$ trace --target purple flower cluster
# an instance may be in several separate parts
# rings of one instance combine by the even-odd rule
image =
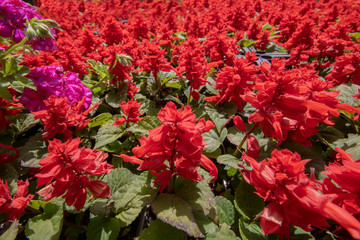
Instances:
[[[18,43],[25,37],[24,32],[26,27],[25,24],[27,18],[29,21],[33,18],[42,19],[40,15],[36,13],[36,9],[31,7],[26,3],[20,0],[0,0],[0,37],[12,38],[14,42]],[[43,39],[37,38],[29,42],[34,50],[39,50],[48,51],[58,49],[55,43],[51,41],[51,38],[47,37]],[[54,29],[51,29],[51,32],[54,38],[56,35]]]
[[[29,111],[34,112],[42,110],[47,109],[47,108],[43,101],[53,95],[58,96],[63,96],[67,97],[69,104],[75,104],[80,101],[85,97],[85,101],[83,106],[86,110],[91,104],[91,97],[92,93],[89,88],[82,84],[80,79],[78,78],[77,74],[69,71],[65,73],[62,67],[54,65],[52,66],[38,67],[31,71],[27,76],[27,78],[32,79],[38,91],[25,87],[20,101]]]

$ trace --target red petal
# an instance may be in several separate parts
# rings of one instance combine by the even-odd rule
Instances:
[[[124,154],[121,154],[120,157],[124,159],[123,160],[126,162],[129,162],[141,165],[144,161],[134,156],[128,156]]]
[[[107,183],[99,180],[95,180],[91,181],[89,186],[88,187],[88,188],[95,197],[100,198],[108,198],[110,195],[110,189]]]
[[[206,170],[210,171],[210,175],[214,177],[212,182],[216,181],[216,180],[218,176],[218,171],[215,164],[207,157],[206,156],[202,154],[201,157],[200,162],[201,166],[205,168]]]
[[[160,190],[161,193],[164,190],[168,183],[172,174],[170,170],[165,170],[167,171],[164,171],[159,174],[158,175],[154,182],[154,184],[159,184],[160,186],[159,190]]]
[[[245,124],[240,116],[235,116],[233,119],[233,121],[237,129],[238,128],[240,131],[245,132],[246,132],[246,128]]]
[[[259,157],[260,149],[261,149],[259,144],[256,138],[250,135],[248,135],[246,140],[247,144],[247,152],[249,156],[255,159],[257,159]]]

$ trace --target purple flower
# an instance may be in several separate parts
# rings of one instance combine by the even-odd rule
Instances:
[[[46,105],[42,101],[53,95],[58,96],[63,96],[67,97],[69,104],[75,105],[85,97],[84,105],[83,106],[84,110],[88,108],[91,104],[91,97],[92,93],[89,88],[82,84],[81,80],[78,78],[77,74],[69,71],[66,74],[61,66],[52,65],[54,66],[37,67],[26,76],[33,81],[38,91],[35,91],[25,87],[20,101],[28,110],[32,112],[46,109]]]
[[[25,28],[26,28],[25,24],[27,19],[30,20],[34,18],[43,19],[40,15],[36,13],[36,9],[31,7],[30,5],[20,0],[0,0],[0,37],[12,37],[13,41],[17,43],[21,41],[24,37]],[[39,50],[48,51],[57,49],[56,44],[51,41],[51,38],[47,37],[43,39],[36,38],[28,42],[35,50]],[[53,37],[57,37],[53,28],[51,30]]]
[[[0,19],[0,36],[3,37],[7,38],[11,37],[13,29],[12,29],[11,25],[7,22],[3,20]]]

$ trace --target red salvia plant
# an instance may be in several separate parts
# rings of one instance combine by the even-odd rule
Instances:
[[[202,153],[205,143],[201,134],[210,130],[214,125],[210,120],[206,121],[202,119],[198,121],[189,106],[177,111],[174,103],[170,102],[157,114],[162,124],[162,125],[149,131],[149,137],[143,136],[140,140],[141,145],[132,149],[135,156],[130,156],[123,154],[119,155],[124,161],[139,164],[138,170],[152,170],[152,173],[157,176],[154,183],[159,184],[161,193],[167,185],[169,194],[173,191],[173,177],[177,175],[193,181],[199,181],[203,179],[197,170],[199,166],[203,166],[206,170],[210,171],[210,175],[214,177],[213,182],[217,177],[217,170],[214,163]],[[145,160],[139,159],[141,156]]]
[[[61,134],[67,139],[71,139],[75,132],[87,126],[90,120],[91,119],[87,119],[87,114],[99,104],[97,104],[83,112],[81,109],[85,100],[85,96],[76,106],[68,105],[66,97],[59,97],[52,95],[46,100],[43,101],[48,109],[36,112],[32,112],[36,119],[40,119],[43,121],[46,132],[42,134],[45,141],[53,137],[57,134]],[[77,129],[73,129],[74,126]]]
[[[106,198],[110,196],[110,189],[106,182],[98,180],[92,180],[86,175],[95,176],[99,176],[111,172],[112,166],[105,161],[109,154],[84,147],[78,148],[81,142],[80,138],[75,138],[62,143],[60,140],[56,139],[49,141],[48,156],[40,160],[39,163],[41,166],[40,172],[36,174],[38,187],[40,186],[47,185],[37,193],[43,197],[43,200],[48,201],[55,197],[63,196],[65,198],[65,202],[70,206],[75,205],[75,208],[79,211],[82,209],[86,201],[87,195],[87,188],[96,198]]]
[[[207,80],[204,78],[207,74],[207,62],[202,51],[201,42],[196,39],[192,37],[189,37],[184,44],[179,47],[182,49],[178,49],[179,52],[174,51],[173,54],[178,54],[178,65],[177,70],[180,74],[185,72],[186,79],[190,81],[190,93],[194,100],[198,102],[200,95],[196,90],[202,86],[206,84]]]
[[[8,221],[12,221],[16,219],[19,219],[21,214],[25,212],[26,207],[34,196],[35,195],[29,194],[28,195],[28,191],[29,181],[27,180],[24,182],[18,179],[17,183],[18,187],[16,192],[12,197],[11,195],[9,187],[6,181],[0,180],[0,214],[9,213],[6,220]]]
[[[255,187],[259,196],[269,203],[265,208],[261,214],[260,224],[264,234],[269,234],[274,233],[282,237],[286,236],[289,239],[290,224],[298,226],[302,228],[306,231],[311,231],[315,227],[321,228],[330,227],[326,219],[331,219],[337,222],[346,229],[355,239],[360,239],[360,222],[356,219],[347,211],[331,202],[329,197],[320,193],[315,183],[311,181],[304,173],[304,166],[309,160],[302,160],[299,154],[286,150],[275,150],[271,153],[271,157],[259,162],[244,154],[243,159],[253,167],[251,171],[243,169],[241,170],[246,181]]]
[[[246,58],[234,59],[234,66],[227,66],[221,69],[217,75],[215,88],[219,90],[218,96],[206,97],[205,100],[207,101],[216,102],[216,103],[233,102],[237,104],[238,110],[242,110],[245,102],[242,98],[242,95],[245,94],[246,89],[249,89],[254,83],[255,79],[255,75],[258,71],[258,67],[253,63],[257,58],[255,53],[246,53]]]
[[[323,91],[328,89],[329,85],[319,80],[317,76],[312,74],[312,70],[307,68],[301,69],[294,69],[286,71],[284,62],[278,59],[274,59],[272,63],[271,67],[266,63],[261,66],[261,72],[253,88],[258,91],[255,93],[249,90],[243,95],[243,100],[249,103],[258,110],[250,115],[249,122],[255,122],[260,123],[262,130],[266,136],[271,136],[279,140],[279,144],[286,139],[289,134],[295,141],[305,145],[309,145],[310,141],[306,139],[317,133],[316,126],[320,123],[324,123],[330,125],[334,124],[331,118],[340,114],[336,108],[347,109],[352,112],[355,109],[345,104],[340,104],[340,100],[336,99],[338,92],[333,92],[327,93]]]
[[[126,102],[124,101],[120,104],[119,105],[121,108],[125,116],[125,117],[120,118],[116,118],[116,119],[113,124],[116,125],[121,125],[125,123],[125,121],[128,125],[131,121],[131,123],[137,123],[140,119],[141,121],[142,117],[138,117],[142,114],[140,112],[141,102],[137,102],[136,100],[132,99],[130,101]]]

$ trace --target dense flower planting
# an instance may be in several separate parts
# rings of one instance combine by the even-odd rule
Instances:
[[[360,124],[360,47],[360,1],[346,0],[257,1],[247,0],[163,0],[157,1],[91,0],[36,0],[33,6],[21,0],[2,0],[0,7],[0,239],[180,239],[360,239]]]

